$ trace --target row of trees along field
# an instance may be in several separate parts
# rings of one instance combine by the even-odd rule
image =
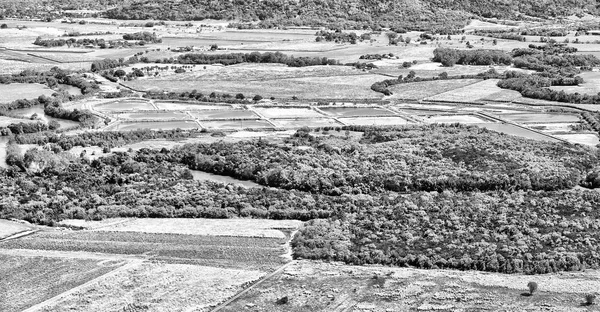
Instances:
[[[600,194],[594,191],[565,189],[585,181],[585,172],[595,172],[597,153],[586,148],[559,143],[545,143],[520,139],[472,127],[433,125],[385,129],[351,127],[327,137],[300,130],[297,135],[280,144],[252,141],[236,143],[192,144],[178,148],[117,153],[91,160],[83,153],[78,157],[59,148],[57,143],[29,150],[23,155],[13,143],[7,154],[11,167],[0,170],[0,217],[24,219],[36,223],[51,224],[66,218],[102,219],[108,217],[207,217],[218,218],[241,217],[312,220],[293,240],[294,256],[313,259],[339,260],[357,264],[371,263],[428,268],[474,269],[483,271],[540,273],[598,267],[600,257],[598,209]],[[283,188],[246,188],[192,180],[190,169],[195,166]],[[105,144],[126,139],[123,133],[89,133],[82,137],[83,143]],[[426,184],[436,186],[431,193],[417,187],[414,192],[401,194],[394,185],[415,186]],[[364,131],[364,138],[359,139],[349,131]],[[158,132],[151,132],[133,134],[146,138]],[[56,136],[58,141],[79,139]],[[496,184],[495,179],[503,180],[505,184]],[[340,192],[329,191],[336,186]],[[428,183],[415,183],[420,179]]]
[[[256,52],[250,53],[213,54],[205,54],[191,53],[178,56],[178,62],[181,64],[217,64],[230,65],[242,63],[275,63],[284,64],[293,67],[299,67],[321,65],[339,65],[338,61],[324,57],[299,57],[289,56],[279,52],[266,52],[264,53]]]

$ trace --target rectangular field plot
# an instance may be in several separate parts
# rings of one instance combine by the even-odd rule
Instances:
[[[425,116],[421,117],[424,122],[429,123],[462,123],[467,124],[480,123],[489,122],[477,116],[471,115],[433,115],[431,116]]]
[[[309,118],[307,119],[276,119],[272,120],[278,127],[285,128],[299,128],[307,126],[308,127],[313,127],[336,126],[343,126],[333,119],[329,118]]]
[[[576,115],[568,114],[539,114],[533,113],[529,114],[525,113],[526,114],[506,114],[499,116],[505,119],[515,122],[522,123],[550,123],[555,122],[559,123],[570,122],[579,122],[580,118]]]
[[[207,105],[191,103],[182,103],[163,101],[156,101],[155,104],[158,109],[165,110],[218,110],[230,108],[230,105]]]
[[[554,135],[558,138],[560,138],[568,141],[572,143],[580,144],[584,145],[593,146],[600,144],[600,140],[596,134],[589,133],[586,133],[582,134],[566,134]]]
[[[181,264],[143,263],[117,272],[83,287],[57,301],[44,306],[43,312],[59,312],[68,311],[75,312],[110,311],[210,311],[212,307],[226,300],[242,290],[249,284],[261,278],[265,273],[252,268],[238,269],[217,268],[213,267]]]
[[[230,121],[201,121],[202,128],[213,129],[252,129],[256,128],[265,129],[271,129],[275,127],[272,124],[264,120],[235,120]]]
[[[479,82],[481,79],[452,79],[450,80],[445,80],[427,81],[408,83],[400,84],[389,87],[389,89],[393,94],[388,98],[393,99],[413,99],[418,100],[433,96],[437,94],[460,88]]]
[[[144,120],[166,120],[170,119],[181,120],[188,120],[192,118],[188,114],[181,112],[173,112],[157,111],[155,112],[141,112],[125,113],[119,114],[120,118]]]
[[[486,123],[482,124],[478,124],[477,126],[498,132],[510,135],[518,136],[530,139],[538,140],[542,141],[559,142],[560,141],[550,136],[542,134],[523,128],[511,124],[495,123]]]
[[[0,254],[0,299],[0,312],[15,312],[20,311],[42,302],[92,279],[111,271],[117,268],[99,265],[99,260],[89,259],[79,259],[36,257],[17,256]]]
[[[57,62],[62,63],[92,62],[96,61],[101,59],[87,53],[63,53],[55,52],[57,53],[45,52],[36,52],[34,53],[29,53],[30,55]]]
[[[98,226],[106,225],[98,230],[100,231],[117,232],[129,232],[154,233],[219,236],[256,237],[264,237],[285,239],[285,234],[280,229],[294,230],[301,226],[303,222],[295,220],[240,219],[200,219],[172,218],[157,218],[155,219],[114,219],[113,224],[108,219],[100,221],[68,220],[63,221],[62,224],[70,224],[92,229]]]
[[[308,108],[267,108],[257,107],[252,109],[267,118],[297,118],[318,117],[322,117],[324,116],[315,111]]]
[[[285,239],[275,238],[261,238],[164,234],[156,234],[133,232],[78,231],[70,233],[44,232],[9,241],[1,242],[0,248],[9,249],[20,249],[66,251],[77,251],[123,255],[142,255],[147,256],[170,263],[182,263],[242,268],[251,265],[257,268],[276,266],[286,262],[279,256],[286,252]]]
[[[498,79],[489,79],[480,82],[446,92],[435,95],[427,98],[429,100],[439,101],[460,102],[471,102],[486,98],[497,92],[502,91],[502,89],[497,86]]]
[[[190,121],[165,121],[163,122],[122,122],[117,124],[113,126],[110,130],[115,131],[127,131],[139,129],[165,130],[180,129],[196,129],[200,127],[196,122]]]
[[[319,107],[320,110],[331,115],[341,117],[352,117],[371,116],[375,116],[394,115],[393,113],[383,108],[375,107]]]
[[[146,101],[124,100],[117,101],[106,103],[98,104],[94,106],[95,109],[101,111],[119,111],[140,110],[154,110],[155,108],[150,103]]]
[[[409,121],[403,118],[399,117],[348,117],[346,118],[339,118],[340,121],[348,125],[405,125],[410,123]]]
[[[237,109],[239,110],[227,109],[222,109],[218,110],[193,111],[189,113],[196,118],[201,119],[255,119],[260,117],[253,112],[248,110],[243,110]]]
[[[511,102],[512,101],[516,99],[521,97],[521,94],[517,91],[505,89],[502,89],[502,90],[491,94],[481,99],[487,101]]]

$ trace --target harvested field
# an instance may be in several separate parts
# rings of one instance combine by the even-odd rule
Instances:
[[[0,103],[6,103],[21,99],[34,99],[41,95],[51,96],[55,91],[51,89],[44,85],[35,83],[28,84],[20,83],[14,83],[10,84],[0,84]]]
[[[532,113],[530,114],[507,114],[499,115],[503,118],[514,122],[521,123],[547,123],[556,122],[560,123],[571,122],[579,122],[580,120],[579,115],[567,114],[540,114]]]
[[[389,90],[392,91],[393,95],[386,98],[391,99],[411,99],[418,100],[433,96],[438,94],[470,85],[482,81],[478,79],[454,79],[450,80],[444,80],[428,81],[408,83],[400,84],[389,87]]]
[[[491,94],[481,99],[481,100],[488,101],[510,102],[521,97],[521,94],[517,91],[506,89],[502,89],[502,90]]]
[[[225,109],[223,110],[213,110],[193,111],[189,113],[194,117],[200,119],[255,119],[260,117],[253,112],[248,110],[241,110]]]
[[[439,101],[462,102],[471,102],[486,98],[497,92],[503,90],[497,86],[498,79],[489,79],[480,82],[463,87],[436,95],[426,98],[429,100]]]
[[[0,254],[0,282],[0,310],[4,312],[17,312],[44,301],[99,276],[114,270],[116,266],[108,267],[99,265],[99,261],[91,259],[79,259],[36,257],[16,256]]]
[[[18,233],[30,230],[32,229],[32,227],[24,224],[22,223],[5,220],[0,219],[0,239],[2,239],[12,235]]]
[[[178,120],[188,120],[192,118],[188,114],[180,112],[157,111],[155,112],[142,112],[122,113],[118,115],[120,118],[136,120],[136,119],[145,120],[167,120],[171,119]]]
[[[347,117],[338,119],[345,124],[352,125],[405,125],[410,123],[409,121],[403,118],[399,117],[371,117],[373,118],[365,117]]]
[[[119,232],[130,232],[151,233],[219,236],[252,237],[263,237],[285,239],[286,237],[280,229],[295,230],[301,226],[303,222],[295,220],[242,219],[207,219],[161,218],[159,219],[115,219],[112,221],[108,219],[100,221],[70,220],[63,221],[62,224],[69,224],[79,226],[86,228],[95,228],[99,225],[110,225],[101,228],[100,231]]]
[[[318,77],[279,79],[257,81],[201,80],[203,81],[187,80],[182,81],[158,78],[140,79],[127,82],[127,85],[137,90],[150,91],[169,91],[180,92],[196,90],[206,93],[211,92],[236,94],[241,93],[251,96],[257,94],[264,97],[289,98],[296,96],[301,99],[345,99],[349,98],[370,99],[380,99],[382,95],[371,90],[370,86],[375,82],[382,80],[380,75],[366,75]]]
[[[572,143],[580,144],[585,145],[592,146],[596,146],[600,144],[600,140],[596,134],[588,133],[583,133],[579,134],[559,134],[553,135],[559,138],[564,139]]]
[[[240,268],[251,266],[257,268],[271,269],[285,262],[280,256],[286,252],[285,239],[273,238],[260,238],[163,234],[154,234],[135,232],[80,231],[71,233],[47,232],[41,232],[12,241],[0,242],[0,248],[9,249],[20,249],[62,251],[68,252],[75,251],[112,254],[146,256],[169,263],[181,263]]]
[[[33,52],[27,54],[41,58],[50,60],[55,62],[64,63],[92,62],[99,60],[101,59],[88,53],[66,53],[54,52],[56,53],[48,52]]]
[[[128,131],[138,129],[153,129],[158,130],[179,129],[196,129],[200,127],[196,122],[190,121],[165,121],[163,122],[121,122],[116,124],[112,126],[109,130],[114,131]]]
[[[210,311],[212,307],[224,301],[243,289],[246,285],[262,277],[266,273],[252,269],[240,270],[181,264],[143,263],[136,266],[128,268],[108,277],[99,280],[54,303],[43,308],[43,312],[53,312],[72,311],[77,312],[100,311],[134,311],[141,310],[151,312],[169,311],[173,312],[194,311]]]
[[[478,124],[477,126],[498,132],[510,135],[518,136],[531,139],[545,141],[556,142],[560,141],[549,136],[545,135],[523,128],[511,124],[499,123],[484,123],[482,124]]]
[[[182,103],[184,102],[179,103],[175,102],[159,101],[154,102],[158,109],[165,110],[220,110],[230,108],[232,107],[228,105],[206,105],[190,103]]]
[[[377,107],[319,107],[320,110],[331,115],[339,117],[353,117],[368,116],[372,116],[395,115],[386,109]]]
[[[487,122],[487,120],[484,120],[479,117],[472,115],[432,115],[430,116],[422,116],[422,120],[427,123],[455,123],[474,124]]]
[[[235,121],[202,121],[201,124],[203,128],[214,129],[244,129],[265,128],[273,128],[274,126],[270,123],[264,120],[237,120]]]
[[[343,126],[333,119],[329,118],[310,118],[308,119],[277,119],[273,120],[274,124],[282,128],[299,128],[307,126],[308,127],[314,127],[337,126]]]
[[[117,111],[138,110],[151,110],[156,109],[150,103],[146,101],[132,100],[120,100],[116,101],[107,103],[98,104],[93,107],[97,110],[104,111]]]
[[[257,112],[263,116],[267,118],[305,118],[314,117],[318,118],[320,117],[324,117],[323,115],[311,109],[307,108],[268,108],[256,107],[252,109]]]
[[[289,266],[281,273],[246,293],[226,307],[222,311],[312,311],[479,311],[483,310],[496,311],[597,311],[596,306],[582,307],[584,293],[592,293],[600,286],[598,280],[599,275],[598,271],[577,272],[566,275],[561,274],[531,275],[514,274],[510,275],[463,271],[439,270],[422,270],[407,268],[396,268],[377,266],[353,266],[336,263],[302,260]],[[527,284],[530,280],[540,284],[540,289],[532,296],[521,295],[527,291]],[[288,298],[287,304],[278,304],[277,301],[284,297]]]

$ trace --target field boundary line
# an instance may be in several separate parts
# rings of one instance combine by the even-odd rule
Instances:
[[[211,310],[211,312],[216,312],[221,310],[231,303],[257,286],[263,283],[274,276],[280,273],[288,267],[297,262],[293,260],[282,266],[276,270],[266,275],[250,286],[232,297]],[[184,312],[191,312],[195,311],[196,307],[187,310]],[[30,311],[22,311],[25,312],[32,312]]]
[[[0,242],[4,242],[10,240],[12,240],[27,236],[37,233],[37,232],[41,230],[27,230],[20,232],[16,233],[4,238],[0,239]]]
[[[91,285],[100,280],[114,275],[122,271],[143,263],[143,260],[129,260],[128,263],[122,266],[108,272],[90,280],[78,286],[72,288],[49,299],[37,304],[20,312],[32,312],[39,311],[46,306],[50,304],[56,303],[65,297],[70,295],[82,289]]]
[[[536,133],[550,138],[556,140],[560,141],[564,143],[572,144],[574,144],[565,139],[559,138],[556,137],[538,130],[532,129],[523,125],[506,120],[502,118],[498,117],[483,112],[479,112],[474,115],[481,115],[493,120],[497,120],[507,124],[511,124],[512,125],[526,130],[531,131]]]

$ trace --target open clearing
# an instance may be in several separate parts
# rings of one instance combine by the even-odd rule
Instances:
[[[431,123],[457,123],[472,124],[483,123],[487,121],[473,115],[432,115],[430,116],[425,116],[421,118],[424,122]]]
[[[160,121],[158,122],[121,122],[114,125],[110,127],[110,131],[128,131],[138,129],[153,129],[157,130],[182,129],[196,129],[200,127],[196,122],[190,121]]]
[[[314,117],[319,118],[324,116],[315,111],[308,108],[266,108],[256,107],[252,109],[267,118],[305,118]]]
[[[119,114],[119,118],[129,119],[156,120],[167,120],[172,119],[177,120],[181,120],[192,119],[189,115],[179,112],[172,112],[158,111],[156,112],[141,112],[125,113]]]
[[[269,129],[275,127],[267,121],[263,120],[238,120],[236,121],[202,121],[201,123],[202,127],[210,129],[249,129],[260,128]]]
[[[586,134],[559,134],[553,135],[559,138],[564,139],[572,143],[574,143],[591,146],[596,146],[600,144],[600,140],[596,134],[593,134],[590,133]]]
[[[226,110],[212,110],[196,111],[190,112],[190,115],[194,116],[195,118],[202,119],[255,119],[260,117],[253,112],[246,110],[238,110],[228,109],[230,110],[224,109]]]
[[[4,312],[17,312],[48,299],[115,269],[115,266],[102,266],[97,259],[76,259],[20,256],[6,255],[0,254],[0,281],[0,310]]]
[[[339,118],[340,121],[346,124],[351,125],[405,125],[410,123],[409,121],[403,118],[399,117],[371,117],[373,118],[365,117],[347,117],[345,118]]]
[[[566,114],[537,114],[533,113],[531,114],[504,114],[500,116],[503,118],[514,122],[523,123],[547,123],[556,122],[560,123],[569,122],[579,122],[580,118],[576,115]]]
[[[394,268],[378,266],[352,266],[334,262],[329,263],[302,260],[292,264],[281,273],[246,293],[223,309],[223,311],[371,311],[482,311],[598,311],[598,306],[581,307],[584,294],[595,292],[600,286],[598,271],[594,271],[528,276],[517,274],[508,275],[488,273],[442,270],[422,270],[407,268]],[[538,282],[539,290],[532,296],[524,296],[529,281]],[[278,300],[287,296],[288,302],[284,304],[277,304]]]
[[[55,91],[51,89],[44,85],[35,83],[28,84],[20,83],[13,83],[11,84],[0,84],[0,103],[6,103],[21,99],[32,99],[36,98],[41,95],[51,96]]]
[[[104,111],[118,111],[139,110],[152,110],[156,109],[147,101],[133,100],[120,100],[118,101],[98,104],[93,107],[97,110]]]
[[[113,222],[108,219],[101,221],[69,220],[62,221],[62,224],[68,224],[93,229],[98,227],[98,224],[103,225],[109,224],[101,228],[100,231],[132,232],[151,233],[176,234],[218,236],[259,237],[278,238],[283,239],[287,236],[279,229],[294,230],[301,226],[303,222],[295,220],[240,219],[207,219],[161,218],[159,219],[117,219]]]
[[[503,123],[483,123],[477,125],[477,126],[498,132],[510,135],[518,136],[531,139],[545,141],[556,142],[560,141],[549,136],[538,133],[515,125]]]
[[[470,85],[482,81],[478,79],[451,79],[449,80],[445,80],[427,81],[407,83],[400,84],[389,87],[389,89],[394,94],[386,99],[411,99],[418,100],[433,96],[438,94]]]
[[[257,269],[270,270],[286,262],[280,256],[286,252],[286,239],[276,238],[263,238],[189,235],[130,232],[78,231],[74,232],[41,232],[15,240],[0,242],[0,248],[12,249],[46,250],[51,251],[99,253],[145,257],[170,263],[179,263],[205,265],[220,267],[241,268],[251,266]]]
[[[503,90],[497,86],[498,79],[489,79],[483,81],[436,95],[426,98],[429,100],[438,101],[461,102],[471,102],[479,100],[490,96],[495,93]]]
[[[395,115],[386,109],[381,108],[377,107],[319,107],[319,110],[334,116],[343,117],[351,117],[372,116],[376,116]]]
[[[23,232],[32,229],[32,227],[24,224],[22,223],[5,220],[0,219],[0,239],[2,239],[17,233]]]
[[[262,277],[266,273],[256,270],[242,270],[180,264],[144,263],[118,272],[106,278],[102,278],[53,304],[43,307],[42,312],[78,311],[82,312],[95,311],[153,311],[157,312],[168,311],[210,311],[210,307],[215,306],[242,290],[244,286]]]
[[[300,128],[305,126],[310,127],[314,127],[337,126],[343,126],[333,119],[329,118],[312,118],[310,119],[276,119],[272,120],[274,124],[279,127],[286,128]]]

